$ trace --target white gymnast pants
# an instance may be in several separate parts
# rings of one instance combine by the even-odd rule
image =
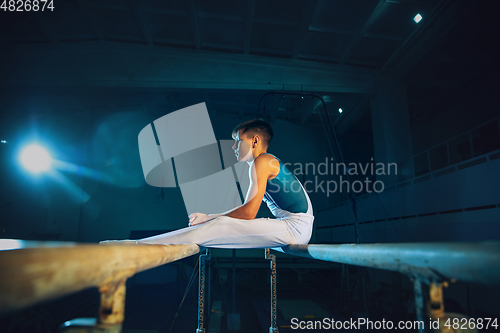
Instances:
[[[142,244],[188,244],[195,243],[203,247],[237,249],[235,248],[269,248],[286,246],[290,244],[307,244],[311,238],[314,216],[304,213],[292,213],[286,212],[289,213],[276,219],[266,218],[259,218],[250,220],[238,219],[225,216],[221,216],[205,223],[142,239],[134,240],[116,241],[120,242]],[[115,241],[106,241],[100,243],[114,243]]]

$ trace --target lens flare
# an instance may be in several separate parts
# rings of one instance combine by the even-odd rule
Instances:
[[[28,170],[34,173],[39,173],[45,171],[49,169],[51,165],[51,158],[48,152],[42,147],[36,144],[32,144],[23,149],[21,153],[21,157],[20,157],[22,165]]]

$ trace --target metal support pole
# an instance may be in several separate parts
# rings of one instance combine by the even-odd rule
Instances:
[[[276,283],[276,256],[271,254],[270,253],[270,249],[266,247],[265,252],[265,259],[270,260],[271,274],[271,326],[269,329],[269,333],[278,333],[279,331],[277,325],[277,306]]]
[[[205,266],[205,262],[210,259],[210,250],[207,248],[205,251],[205,253],[199,256],[199,282],[198,305],[198,327],[195,333],[205,333],[204,323],[205,315],[205,285],[206,281]]]
[[[230,312],[228,309],[227,320],[227,327],[228,331],[241,331],[241,320],[240,313],[236,313],[236,251],[237,250],[233,249],[232,264],[232,309]],[[229,309],[229,304],[228,307]]]
[[[232,256],[232,312],[233,314],[236,313],[236,251],[237,250],[233,249]]]
[[[424,333],[425,331],[424,312],[424,300],[422,290],[422,283],[419,279],[415,278],[414,278],[413,282],[414,286],[415,308],[416,313],[417,321],[424,323],[422,327],[419,324],[419,333]]]

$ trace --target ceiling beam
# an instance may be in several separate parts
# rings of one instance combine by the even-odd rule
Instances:
[[[244,54],[249,54],[250,46],[251,46],[252,30],[253,25],[254,15],[255,0],[247,0],[245,15],[245,19],[244,40]]]
[[[297,22],[293,21],[285,20],[280,20],[272,19],[260,18],[254,17],[254,23],[265,24],[273,25],[277,25],[293,27],[298,27]]]
[[[157,37],[156,39],[155,37],[155,42],[157,45],[161,45],[161,44],[165,45],[177,46],[181,45],[186,46],[192,46],[194,45],[192,41],[190,40],[185,40],[166,38],[161,38]]]
[[[296,39],[292,53],[292,59],[297,59],[307,35],[310,26],[315,12],[318,4],[318,0],[311,0],[306,3],[306,7],[304,8],[304,12],[301,23],[299,27],[299,31]]]
[[[144,19],[141,8],[137,1],[138,0],[129,0],[129,3],[131,7],[132,11],[133,14],[140,28],[142,33],[145,38],[148,45],[153,45],[153,40],[150,31],[150,29],[148,29],[146,21]]]
[[[189,14],[193,35],[195,48],[198,50],[201,49],[201,40],[199,30],[197,14],[195,0],[188,0]]]
[[[36,23],[39,29],[42,34],[50,43],[54,44],[59,42],[59,37],[51,26],[44,17],[43,15],[37,15],[37,13],[31,12],[29,12],[30,16]]]
[[[197,13],[197,17],[200,18],[205,18],[215,20],[225,21],[238,22],[243,22],[244,18],[240,16],[236,15],[220,14],[201,12],[199,10]]]
[[[227,51],[228,50],[239,52],[241,52],[243,51],[241,45],[228,44],[216,43],[205,42],[204,44],[203,42],[203,47],[207,49],[211,48],[214,49]]]
[[[351,35],[355,35],[355,32],[350,30],[342,29],[331,27],[321,27],[317,25],[311,25],[309,28],[310,31],[319,32],[330,33],[334,34]]]
[[[347,59],[351,52],[354,46],[357,45],[359,41],[364,35],[378,16],[382,10],[387,0],[379,0],[377,4],[373,10],[371,14],[363,26],[356,34],[351,41],[351,42],[346,49],[343,55],[342,55],[340,63],[345,64]]]
[[[39,85],[82,86],[86,87],[105,86],[109,87],[211,89],[252,90],[290,90],[311,92],[374,93],[374,71],[348,66],[289,59],[277,59],[258,56],[172,48],[168,47],[150,48],[138,44],[108,43],[91,42],[78,44],[60,43],[56,45],[14,45],[2,53],[2,61],[0,65],[0,84],[13,85]]]
[[[428,17],[424,18],[420,24],[415,27],[414,31],[388,59],[385,64],[381,67],[381,73],[388,73],[393,76],[397,77],[401,77],[405,75],[417,61],[418,61],[452,29],[466,14],[471,12],[473,7],[477,5],[480,1],[456,0],[442,0],[435,5]]]
[[[290,52],[286,51],[273,50],[273,49],[266,48],[252,47],[253,54],[260,54],[269,55],[277,57],[281,57],[288,58],[290,57]]]
[[[334,63],[338,63],[340,62],[339,58],[326,56],[317,55],[317,54],[302,53],[301,55],[300,53],[300,59],[316,61],[321,61]],[[347,65],[362,66],[375,67],[373,68],[381,66],[381,62],[377,62],[362,60],[356,60],[351,62],[350,61]]]
[[[100,42],[104,42],[105,40],[105,36],[102,30],[95,22],[90,12],[86,1],[82,0],[75,0],[75,3],[77,8],[83,16],[85,23],[89,25],[94,34],[96,35]]]
[[[144,38],[139,36],[133,36],[129,34],[108,34],[107,37],[107,41],[112,42],[120,42],[140,44],[144,45],[146,44]]]
[[[172,10],[164,8],[160,8],[154,7],[144,6],[141,10],[145,13],[150,13],[166,15],[175,16],[185,16],[187,15],[187,11],[177,10]]]
[[[93,9],[111,10],[118,11],[130,11],[130,8],[124,3],[123,2],[118,4],[118,3],[113,4],[104,2],[105,1],[95,1],[97,2],[92,2],[90,6],[89,7]]]

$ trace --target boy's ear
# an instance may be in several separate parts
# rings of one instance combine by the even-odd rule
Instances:
[[[260,138],[257,134],[253,139],[253,144],[255,145],[259,142]],[[255,146],[254,147],[255,149]]]

